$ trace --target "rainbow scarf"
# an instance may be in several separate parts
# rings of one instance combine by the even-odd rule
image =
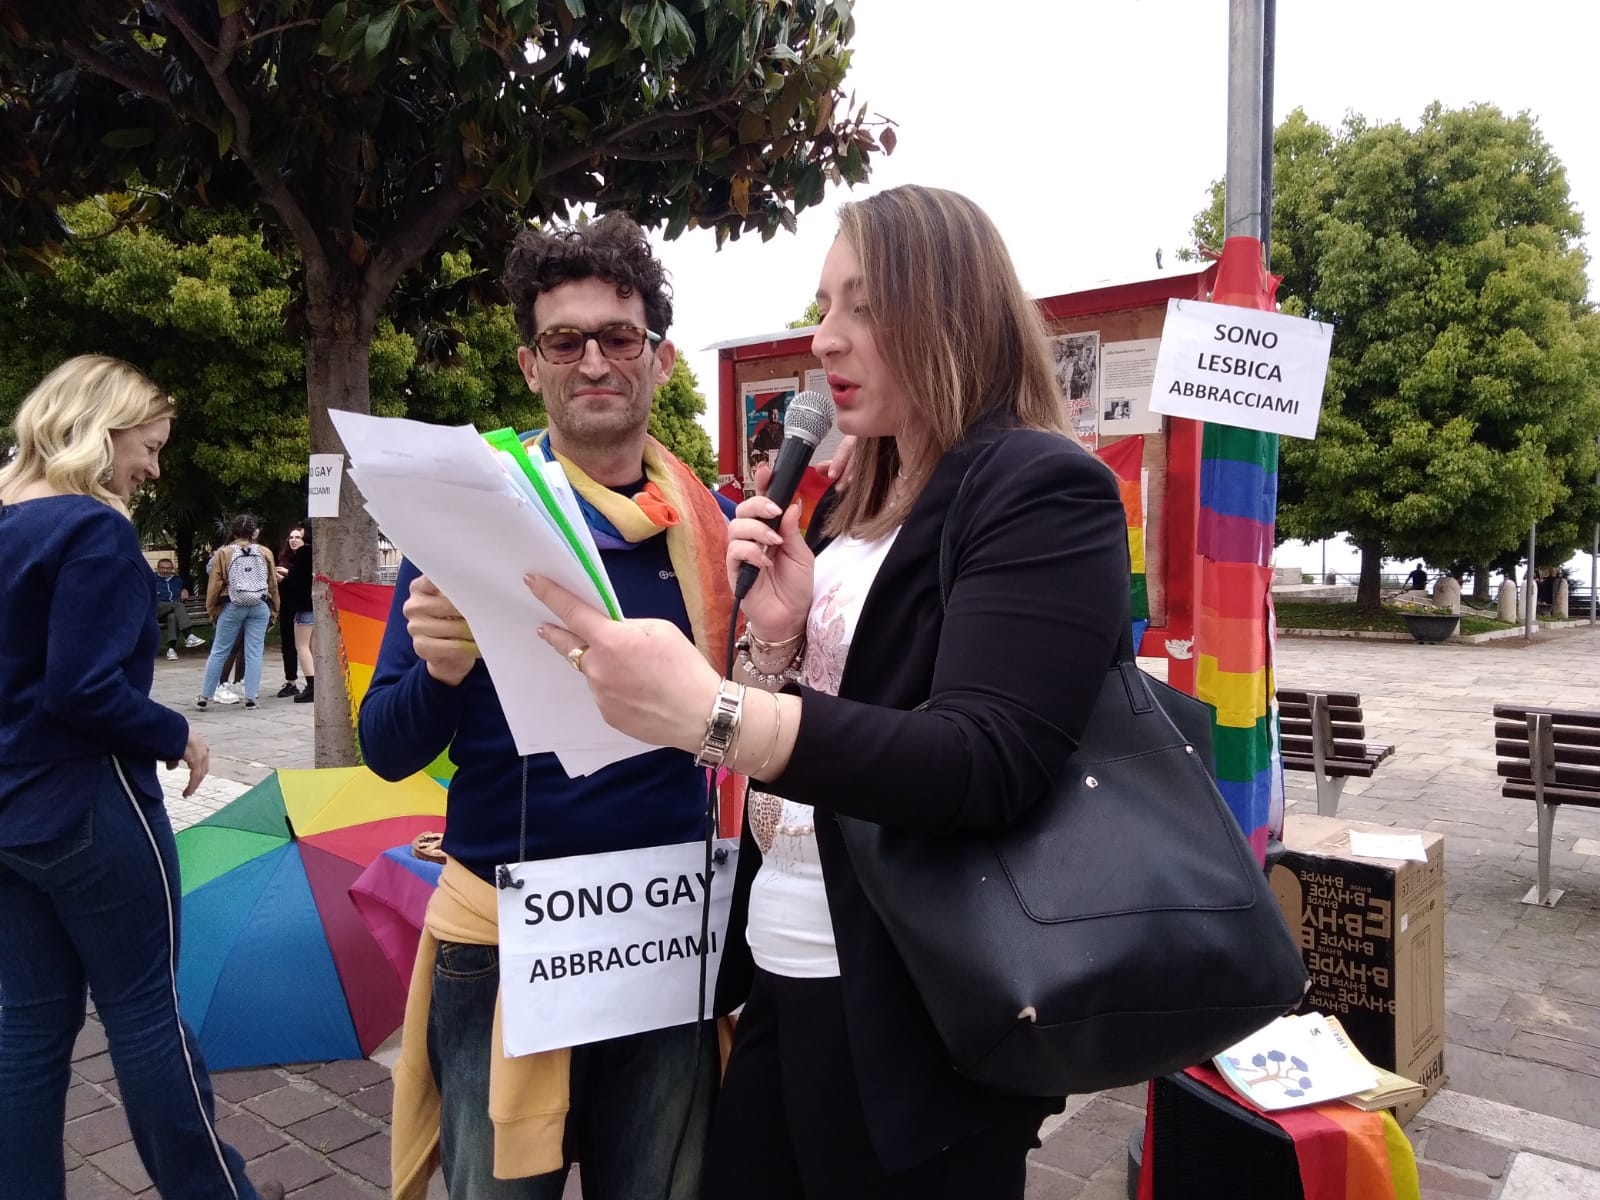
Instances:
[[[1186,1073],[1234,1103],[1258,1114],[1290,1135],[1294,1145],[1304,1200],[1420,1200],[1419,1179],[1412,1146],[1390,1111],[1364,1112],[1337,1100],[1303,1108],[1266,1112],[1244,1100],[1209,1066],[1190,1067]],[[1141,1200],[1153,1200],[1153,1155],[1160,1152],[1153,1127],[1153,1105],[1147,1104],[1144,1162],[1138,1195]]]
[[[1195,639],[1196,695],[1215,710],[1214,750],[1219,789],[1258,856],[1263,861],[1269,829],[1281,828],[1283,799],[1281,761],[1276,740],[1272,664],[1274,619],[1271,604],[1271,569],[1277,493],[1278,436],[1208,423],[1203,429],[1200,467]],[[1212,296],[1213,302],[1272,311],[1278,279],[1261,268],[1261,244],[1253,238],[1228,238]]]
[[[551,448],[547,434],[541,431],[523,437],[524,446],[559,462],[577,496],[600,549],[628,549],[666,531],[668,552],[687,610],[695,644],[720,673],[733,601],[724,566],[728,521],[710,491],[698,477],[653,438],[646,438],[643,460],[647,485],[631,499],[593,481],[580,467]]]

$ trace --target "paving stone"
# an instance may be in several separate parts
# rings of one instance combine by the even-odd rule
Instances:
[[[1447,1049],[1447,1065],[1452,1087],[1467,1094],[1491,1098],[1502,1103],[1593,1127],[1600,1118],[1594,1099],[1596,1083],[1594,1076],[1507,1055],[1497,1055],[1461,1046],[1452,1046]]]
[[[277,1130],[252,1113],[241,1112],[219,1119],[216,1124],[217,1133],[225,1142],[233,1147],[247,1162],[286,1145],[288,1140]]]
[[[357,1179],[341,1175],[330,1175],[302,1189],[297,1190],[291,1194],[290,1200],[372,1200],[385,1194],[381,1189]]]
[[[342,1148],[377,1132],[370,1120],[339,1107],[334,1107],[288,1127],[286,1131],[313,1149],[324,1153]]]
[[[1522,1030],[1510,1039],[1509,1052],[1516,1056],[1600,1077],[1600,1048]],[[1600,1078],[1596,1078],[1591,1095],[1600,1097]]]
[[[308,1152],[301,1147],[290,1145],[256,1159],[249,1164],[248,1174],[252,1180],[262,1182],[276,1181],[284,1186],[286,1192],[290,1193],[335,1173],[322,1157]]]
[[[1116,1156],[1121,1155],[1124,1162],[1126,1154],[1126,1134],[1119,1138],[1087,1128],[1078,1129],[1075,1121],[1069,1121],[1030,1156],[1033,1161],[1065,1171],[1086,1181]]]
[[[99,1173],[90,1165],[86,1164],[66,1173],[66,1200],[126,1200],[127,1192],[118,1185]]]
[[[1035,1163],[1030,1163],[1027,1170],[1024,1200],[1077,1200],[1088,1185],[1086,1181]]]
[[[284,1086],[242,1102],[242,1107],[257,1114],[272,1124],[283,1129],[334,1107],[335,1102],[325,1093],[308,1088],[290,1085]]]
[[[1493,1195],[1498,1186],[1496,1182],[1480,1174],[1459,1171],[1425,1160],[1417,1163],[1421,1194],[1431,1200],[1457,1200],[1464,1197],[1473,1200],[1485,1200]]]
[[[372,1115],[386,1118],[392,1113],[393,1103],[393,1083],[389,1079],[374,1086],[349,1095],[347,1099],[355,1106]]]
[[[66,1119],[70,1120],[96,1112],[111,1106],[114,1102],[104,1091],[85,1081],[70,1085],[66,1097]]]
[[[86,1158],[117,1144],[129,1140],[131,1136],[123,1110],[119,1107],[112,1107],[66,1123],[64,1132],[65,1142]]]
[[[1600,1047],[1600,1006],[1552,996],[1520,994],[1512,997],[1503,1013],[1503,1018],[1521,1029],[1593,1047]]]
[[[1600,1200],[1600,1172],[1529,1153],[1522,1153],[1516,1157],[1499,1200]]]
[[[74,1061],[105,1052],[108,1048],[108,1042],[103,1028],[98,1021],[88,1020],[79,1033],[75,1042],[72,1056]]]
[[[1434,1162],[1468,1172],[1475,1172],[1491,1178],[1498,1178],[1503,1175],[1513,1153],[1513,1148],[1478,1137],[1448,1128],[1436,1128],[1429,1131],[1424,1144],[1425,1157]]]
[[[239,1103],[285,1086],[286,1080],[274,1070],[269,1068],[215,1073],[212,1077],[213,1088],[217,1095],[232,1102]]]
[[[347,1096],[352,1093],[390,1079],[391,1073],[388,1068],[369,1060],[345,1060],[324,1064],[306,1076],[309,1080],[340,1095]]]
[[[1142,1129],[1145,1121],[1145,1111],[1103,1095],[1097,1097],[1058,1131],[1057,1135],[1065,1136],[1072,1130],[1088,1130],[1125,1141],[1134,1129]]]
[[[389,1134],[378,1134],[333,1152],[330,1156],[334,1162],[364,1179],[380,1187],[388,1187],[390,1183],[390,1156],[391,1144]]]
[[[127,1191],[136,1194],[153,1186],[138,1155],[135,1145],[130,1140],[89,1156],[89,1162]]]
[[[104,1083],[114,1077],[114,1070],[109,1053],[100,1053],[73,1063],[73,1070],[82,1078],[91,1082]]]

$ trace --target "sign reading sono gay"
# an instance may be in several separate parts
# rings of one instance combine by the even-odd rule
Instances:
[[[1151,389],[1152,411],[1304,438],[1314,438],[1322,401],[1333,332],[1332,325],[1281,314],[1199,301],[1170,299]]]

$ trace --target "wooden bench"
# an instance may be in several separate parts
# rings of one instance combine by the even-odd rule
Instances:
[[[1494,708],[1498,776],[1503,777],[1502,795],[1509,798],[1532,799],[1536,805],[1538,841],[1538,875],[1536,885],[1523,898],[1524,903],[1550,907],[1558,902],[1564,891],[1550,887],[1550,859],[1555,809],[1562,803],[1600,809],[1600,711],[1559,710],[1498,703]]]
[[[1366,742],[1360,695],[1352,692],[1318,692],[1281,688],[1276,693],[1279,711],[1281,753],[1284,768],[1315,773],[1318,815],[1335,816],[1346,780],[1351,777],[1370,778],[1379,764],[1392,755],[1394,746]]]

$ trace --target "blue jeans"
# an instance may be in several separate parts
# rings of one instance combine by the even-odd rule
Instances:
[[[571,1105],[566,1122],[566,1162],[579,1161],[584,1200],[696,1200],[700,1195],[702,1166],[716,1084],[717,1035],[709,1023],[701,1035],[696,1063],[696,1028],[693,1024],[638,1034],[574,1048],[571,1063]],[[433,976],[428,1029],[429,1060],[441,1099],[441,1157],[448,1193],[463,1200],[560,1200],[565,1184],[567,1169],[518,1180],[495,1180],[492,1169],[494,1129],[488,1115],[489,1071],[492,1020],[499,980],[497,947],[441,942]],[[666,1185],[675,1150],[678,1154],[670,1194]]]
[[[257,699],[260,684],[265,636],[271,615],[270,606],[264,603],[246,607],[230,603],[223,607],[217,619],[214,639],[205,669],[201,695],[210,700],[219,684],[223,668],[238,639],[243,636],[245,677],[244,684],[246,699]]]
[[[0,1086],[0,1177],[6,1194],[38,1200],[60,1200],[65,1194],[62,1136],[74,1041],[85,1020],[85,987],[92,995],[107,1038],[125,1112],[140,1159],[163,1200],[257,1200],[240,1156],[215,1134],[212,1086],[191,1031],[179,1015],[175,979],[179,930],[179,882],[176,844],[164,808],[137,800],[119,766],[109,758],[86,816],[57,840],[26,847],[0,848]]]

